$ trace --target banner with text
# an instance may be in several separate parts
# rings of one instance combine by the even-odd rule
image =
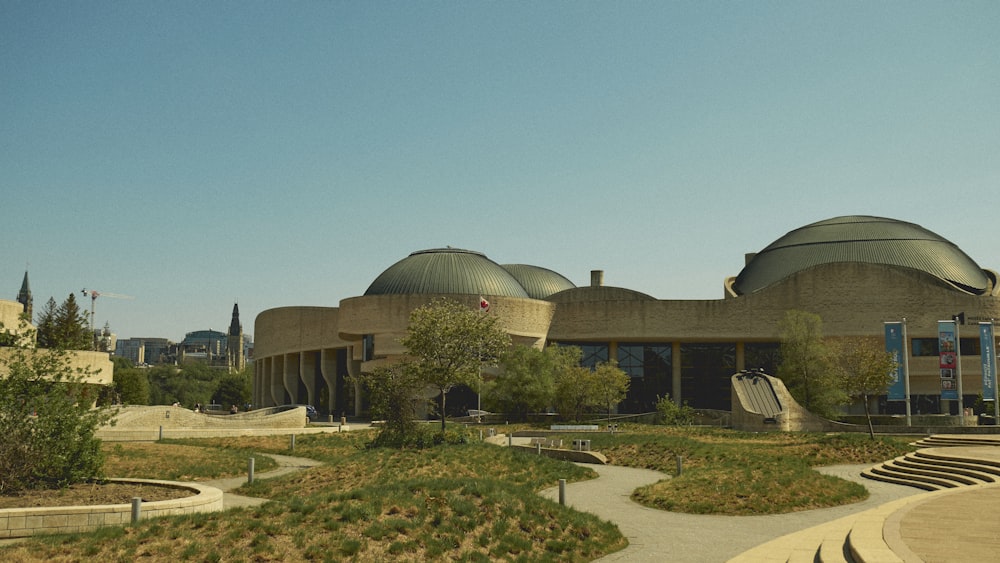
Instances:
[[[903,362],[903,331],[901,322],[885,322],[885,342],[886,352],[891,354],[896,366],[891,373],[892,380],[888,389],[888,401],[906,401],[905,368]]]
[[[992,401],[996,400],[996,362],[994,332],[994,328],[992,322],[980,322],[980,340],[982,371],[982,395],[984,401]]]
[[[950,400],[957,400],[958,396],[956,375],[957,369],[957,356],[958,352],[956,336],[956,322],[952,321],[938,321],[939,343],[939,360],[941,391],[941,399]]]

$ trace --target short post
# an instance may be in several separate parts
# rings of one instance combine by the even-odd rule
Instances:
[[[295,448],[295,438],[296,438],[295,434],[291,434],[290,437],[290,451],[294,452]]]
[[[508,434],[508,446],[511,447],[512,445],[512,434]]]
[[[163,427],[164,426],[160,425],[159,428],[158,440],[162,441],[163,439]]]
[[[536,450],[538,455],[541,455],[542,446],[541,443],[537,443],[536,446]]]
[[[681,455],[677,455],[676,458],[676,476],[681,476],[682,472],[682,462],[683,458]]]
[[[141,513],[142,497],[133,497],[131,503],[131,523],[134,524],[138,523]]]
[[[253,457],[248,458],[248,479],[247,484],[253,484],[254,480],[254,463],[255,461]]]
[[[334,423],[334,415],[330,414],[332,415],[328,415],[328,421],[330,424]]]
[[[479,438],[482,443],[483,440],[483,433],[482,429],[479,429]]]
[[[565,505],[566,503],[565,497],[566,479],[559,479],[559,505]]]

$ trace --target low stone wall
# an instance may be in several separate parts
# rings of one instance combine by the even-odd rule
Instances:
[[[309,422],[304,407],[277,412],[273,411],[253,411],[231,415],[213,415],[198,413],[182,407],[162,406],[130,406],[119,409],[113,424],[105,425],[96,432],[97,437],[106,441],[153,441],[161,437],[166,438],[251,436],[278,433],[302,432]]]
[[[543,448],[540,448],[540,454],[551,458],[580,463],[596,464],[607,465],[607,458],[599,452],[591,451],[581,451],[564,449],[548,448]],[[535,446],[513,445],[512,448],[520,451],[537,454],[539,453],[539,448]]]
[[[38,535],[88,532],[102,527],[128,525],[131,521],[132,504],[117,505],[69,506],[0,509],[0,538],[16,538]],[[112,482],[127,483],[137,483],[191,490],[192,496],[184,498],[142,503],[140,519],[154,518],[167,515],[223,511],[223,492],[217,488],[199,484],[143,479],[111,479]]]

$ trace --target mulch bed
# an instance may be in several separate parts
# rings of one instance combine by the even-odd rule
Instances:
[[[24,491],[16,495],[0,495],[0,509],[13,508],[23,508],[120,504],[131,504],[133,497],[140,497],[145,502],[167,500],[194,496],[194,492],[189,490],[146,484],[107,482],[109,483],[86,483],[74,485],[63,489],[39,490]]]

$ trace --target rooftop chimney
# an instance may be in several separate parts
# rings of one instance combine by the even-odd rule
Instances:
[[[603,280],[604,274],[603,270],[591,270],[591,287],[599,287],[603,286]]]

